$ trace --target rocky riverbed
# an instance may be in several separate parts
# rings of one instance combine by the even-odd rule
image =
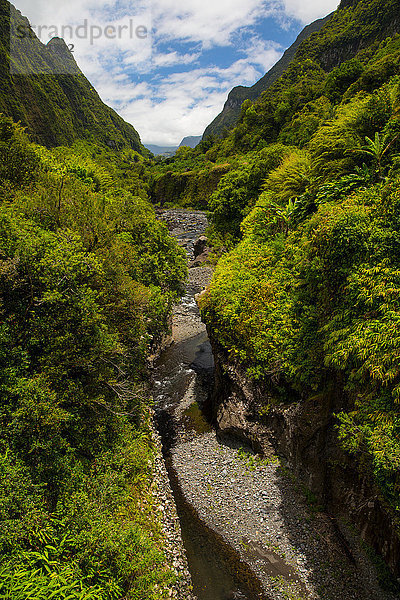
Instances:
[[[376,580],[375,571],[359,546],[356,536],[350,546],[330,518],[315,505],[312,497],[307,497],[275,455],[263,459],[233,440],[219,441],[213,431],[200,434],[193,434],[191,438],[175,445],[172,451],[173,466],[179,475],[182,490],[204,521],[223,535],[253,569],[262,582],[267,597],[279,600],[288,598],[299,599],[344,600],[380,600],[391,597],[381,590]]]
[[[155,489],[154,494],[158,504],[160,523],[165,542],[165,547],[164,549],[168,563],[173,570],[176,580],[173,586],[165,591],[166,599],[177,600],[197,600],[192,593],[192,583],[182,538],[182,533],[174,499],[172,493],[167,471],[162,454],[162,444],[160,436],[155,430],[153,433],[153,442],[155,450],[154,466],[155,478]]]
[[[248,564],[256,575],[246,588],[238,576],[231,591],[222,586],[221,592],[203,593],[204,600],[235,598],[266,598],[276,600],[393,600],[393,596],[380,589],[374,569],[355,536],[346,528],[346,538],[342,532],[346,525],[337,523],[317,507],[314,497],[301,487],[277,455],[257,456],[239,441],[231,438],[220,439],[203,414],[212,380],[213,361],[205,327],[199,316],[194,297],[211,280],[212,268],[196,267],[190,270],[187,293],[173,314],[173,337],[176,343],[162,355],[155,374],[155,394],[160,428],[171,471],[178,480],[181,492],[203,522],[232,548],[237,571],[241,571],[240,564]],[[187,249],[189,262],[194,262],[193,248],[195,240],[203,233],[206,222],[203,214],[169,210],[162,215],[172,232]]]

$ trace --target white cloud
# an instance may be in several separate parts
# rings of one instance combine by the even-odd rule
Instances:
[[[276,8],[274,0],[153,0],[152,9],[154,24],[158,36],[169,39],[193,41],[202,43],[207,48],[216,45],[225,45],[232,43],[231,36],[243,27],[250,27],[262,16],[273,13]]]
[[[280,45],[272,41],[266,41],[256,37],[251,40],[251,42],[245,50],[245,54],[247,62],[261,67],[263,74],[269,70],[280,58],[283,50]]]
[[[128,102],[120,108],[120,112],[124,118],[130,122],[142,124],[139,129],[144,142],[165,145],[174,145],[180,142],[182,138],[189,134],[194,135],[201,135],[205,128],[220,111],[230,90],[237,84],[250,85],[256,81],[264,72],[257,69],[255,65],[250,63],[246,57],[236,61],[228,67],[224,69],[216,67],[210,68],[198,68],[188,71],[173,74],[165,78],[157,87],[153,89],[155,95],[145,94],[141,97]],[[257,55],[256,65],[262,64],[267,70],[280,57],[276,49],[265,49],[258,39],[254,50]],[[267,54],[270,60],[267,64]]]
[[[325,16],[336,9],[340,0],[282,0],[285,14],[288,16],[293,17],[301,21],[302,23],[307,24],[317,19]]]
[[[176,65],[183,65],[190,64],[194,62],[200,57],[200,53],[188,54],[181,55],[176,51],[166,53],[153,53],[152,61],[154,66],[159,67],[168,67]]]

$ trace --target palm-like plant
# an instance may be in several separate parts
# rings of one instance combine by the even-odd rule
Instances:
[[[284,207],[271,200],[265,205],[255,205],[254,209],[260,209],[266,212],[266,214],[268,221],[268,226],[272,229],[274,233],[282,233],[286,236],[288,234],[296,209],[296,201],[291,199]]]
[[[390,133],[382,135],[377,131],[373,140],[367,136],[365,137],[366,145],[360,150],[365,154],[371,156],[375,161],[378,174],[380,180],[384,180],[384,173],[383,164],[385,157],[393,145],[400,137],[400,133],[392,137]]]

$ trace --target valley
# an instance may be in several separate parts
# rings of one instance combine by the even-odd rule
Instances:
[[[355,535],[344,521],[336,521],[319,506],[316,499],[303,488],[283,456],[278,456],[271,445],[262,447],[262,454],[253,451],[245,415],[232,431],[223,422],[212,423],[212,396],[221,392],[214,388],[214,363],[211,346],[194,300],[209,282],[212,272],[208,266],[190,268],[186,292],[181,302],[173,311],[172,329],[174,342],[161,354],[154,371],[154,394],[157,425],[161,434],[164,452],[177,505],[195,593],[198,600],[258,599],[281,600],[288,598],[315,600],[322,597],[326,600],[394,600],[394,596],[380,587],[370,561]],[[160,212],[160,218],[166,221],[171,232],[187,250],[189,265],[193,260],[193,242],[205,233],[205,219],[203,213],[173,209]]]
[[[333,13],[306,26],[279,61],[251,87],[234,86],[221,114],[207,127],[205,135],[185,137],[178,149],[143,145],[136,128],[103,102],[60,37],[42,44],[26,17],[6,0],[0,0],[0,529],[0,600],[387,600],[399,600],[400,589],[400,0],[343,0]],[[192,110],[202,110],[197,86],[212,86],[225,71],[213,66],[213,80],[201,76],[199,45],[184,57],[170,47],[147,63],[147,69],[165,68],[163,83],[181,107],[189,94]],[[138,88],[129,88],[124,73],[104,82],[123,95],[125,114],[134,106],[151,107],[142,122],[150,133],[166,107],[145,96],[161,72],[155,70],[152,82],[143,70]],[[169,114],[155,140],[172,139],[180,115]],[[162,23],[192,24],[193,14],[157,14]],[[276,44],[262,45],[257,32],[256,47],[277,55]],[[253,68],[250,55],[236,64]],[[28,35],[9,37],[17,29]],[[124,64],[126,47],[116,66]]]

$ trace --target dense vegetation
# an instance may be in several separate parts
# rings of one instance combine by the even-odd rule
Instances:
[[[313,396],[328,398],[331,386],[341,390],[347,410],[335,416],[341,446],[354,457],[361,471],[369,473],[375,480],[385,505],[396,515],[400,509],[400,365],[399,361],[400,281],[400,36],[396,33],[382,40],[378,39],[385,27],[398,27],[398,3],[360,2],[344,4],[321,32],[299,47],[299,58],[257,103],[244,102],[240,124],[223,141],[218,141],[204,152],[209,160],[236,159],[236,164],[221,180],[209,203],[211,223],[210,235],[215,242],[232,250],[219,261],[211,286],[202,298],[202,313],[216,341],[220,343],[233,362],[239,361],[247,370],[249,376],[271,389],[266,403],[301,401]],[[346,49],[346,59],[327,71],[326,62]]]
[[[173,159],[149,161],[134,132],[103,105],[82,75],[20,77],[1,72],[0,110],[25,124],[52,151],[29,142],[22,128],[6,117],[0,116],[0,396],[0,598],[162,599],[172,577],[163,555],[163,541],[154,500],[153,457],[145,389],[146,360],[168,330],[170,310],[185,276],[185,257],[156,219],[147,197],[158,203],[209,208],[210,237],[218,248],[231,250],[219,262],[211,287],[202,299],[202,313],[213,334],[234,361],[242,361],[251,377],[270,386],[272,402],[300,401],[338,384],[351,409],[336,416],[341,443],[375,479],[388,506],[400,510],[400,369],[399,365],[400,277],[400,47],[398,1],[362,0],[344,3],[325,27],[302,44],[284,74],[255,102],[244,101],[238,126],[221,139],[207,138],[193,150],[181,148]],[[5,35],[10,5],[0,0],[0,53],[7,64],[9,50]],[[33,57],[46,64],[48,51],[40,45]]]
[[[345,448],[359,457],[361,464],[370,456],[373,471],[385,497],[396,510],[400,510],[400,417],[399,404],[400,376],[399,359],[400,223],[398,218],[400,203],[400,78],[395,78],[371,94],[361,94],[336,109],[334,117],[323,122],[304,148],[281,148],[281,164],[266,177],[256,203],[249,188],[246,198],[254,207],[241,225],[243,239],[235,249],[220,261],[212,285],[203,303],[203,314],[218,340],[229,352],[232,359],[244,362],[251,377],[273,382],[276,398],[283,400],[301,398],[323,391],[334,381],[340,381],[351,400],[352,411],[339,415],[339,436]],[[226,216],[230,214],[222,201],[222,186],[213,197]],[[217,226],[225,221],[214,210],[213,223]],[[272,145],[268,150],[273,153],[280,146]],[[223,229],[228,236],[228,227],[224,222]]]
[[[210,199],[221,179],[231,168],[230,164],[225,161],[219,164],[215,164],[209,161],[202,155],[193,157],[191,152],[188,159],[178,151],[177,155],[170,164],[168,159],[157,163],[151,169],[152,175],[151,194],[152,202],[157,205],[166,206],[196,207],[202,209],[206,209]]]
[[[45,46],[32,33],[32,37],[21,37],[18,28],[23,32],[29,31],[29,22],[6,0],[0,0],[0,111],[24,125],[34,141],[50,147],[60,145],[71,144],[78,140],[88,140],[94,143],[115,148],[131,148],[143,154],[147,154],[135,129],[127,123],[114,111],[103,103],[95,90],[79,69],[68,47],[60,40]]]
[[[185,276],[185,256],[158,221],[146,197],[145,159],[133,150],[116,153],[84,142],[50,151],[30,143],[21,128],[4,116],[0,116],[0,303],[0,598],[107,600],[125,598],[148,600],[165,598],[165,585],[171,583],[171,573],[165,559],[152,478],[153,449],[148,421],[148,401],[144,387],[147,357],[168,330],[170,309]]]
[[[249,100],[253,101],[260,97],[286,70],[294,58],[299,45],[313,33],[320,30],[329,19],[330,15],[326,17],[317,20],[304,28],[295,41],[284,53],[280,60],[259,80],[252,87],[239,86],[235,87],[229,94],[227,101],[222,111],[205,130],[204,134],[204,138],[211,136],[221,137],[235,126],[240,116],[241,106],[245,100]]]

